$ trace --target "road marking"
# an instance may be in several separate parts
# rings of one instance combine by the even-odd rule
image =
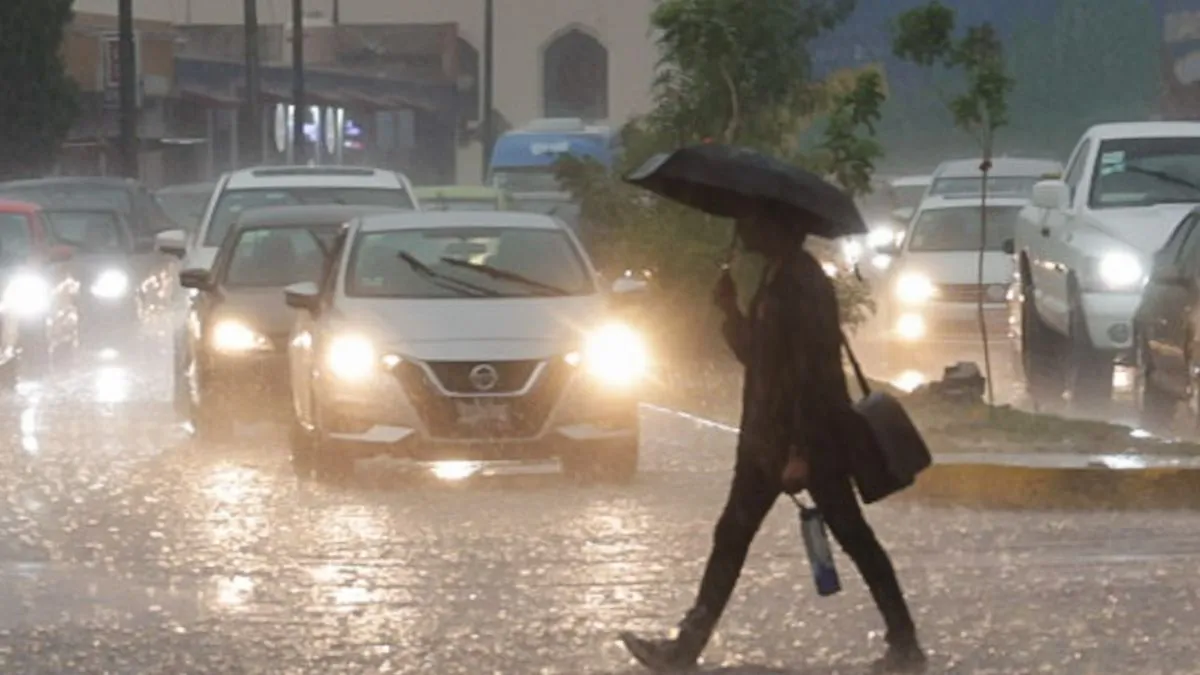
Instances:
[[[713,420],[677,410],[646,403],[643,403],[639,405],[646,410],[679,418],[684,419],[702,426],[719,430],[725,432],[735,434],[739,433],[740,429],[738,427],[729,425]]]

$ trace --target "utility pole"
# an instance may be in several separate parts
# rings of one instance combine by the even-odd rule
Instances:
[[[302,0],[292,0],[293,38],[293,99],[294,111],[292,132],[295,162],[300,165],[306,163],[307,158],[305,148],[306,139],[304,132],[307,115],[307,108],[305,100],[304,46],[303,48],[304,28],[303,4]]]
[[[120,130],[121,171],[127,177],[140,178],[137,97],[138,89],[133,20],[133,0],[119,0],[118,13],[119,106]]]
[[[340,0],[332,0],[331,15],[331,22],[334,27],[340,25]]]
[[[257,0],[244,0],[244,23],[245,89],[243,139],[240,143],[248,165],[262,164],[262,148],[263,116],[262,116],[259,43],[259,30]]]
[[[481,122],[482,130],[482,180],[486,184],[489,173],[492,149],[495,142],[495,128],[493,116],[494,98],[493,78],[494,72],[494,25],[495,21],[494,8],[494,0],[485,0],[484,10],[485,14],[484,35],[483,97],[482,105],[483,109]]]

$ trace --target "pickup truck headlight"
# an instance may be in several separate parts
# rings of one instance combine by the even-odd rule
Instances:
[[[210,340],[210,344],[215,351],[228,354],[236,354],[254,352],[268,351],[273,348],[270,340],[241,321],[230,319],[226,319],[218,322],[213,328]]]
[[[898,278],[895,287],[896,297],[902,302],[908,304],[920,304],[931,300],[935,295],[937,290],[932,281],[925,274],[913,273],[906,273]]]
[[[348,382],[362,382],[371,376],[376,370],[381,361],[372,342],[363,336],[355,335],[340,335],[331,340],[325,353],[325,365],[335,377]]]
[[[1099,283],[1089,284],[1098,290],[1123,291],[1140,289],[1145,277],[1145,271],[1140,260],[1132,254],[1120,252],[1111,252],[1095,260],[1093,267],[1095,271],[1093,280]]]

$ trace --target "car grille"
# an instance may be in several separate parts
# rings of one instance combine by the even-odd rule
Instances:
[[[559,359],[547,363],[524,395],[458,396],[445,396],[421,365],[407,361],[399,363],[393,371],[430,435],[435,438],[461,440],[509,439],[531,438],[539,433],[560,397],[571,374],[571,367]],[[528,382],[528,376],[522,380],[519,376],[525,367],[531,376],[539,362],[492,362],[503,382],[505,373],[520,384],[506,384],[510,392],[522,389]],[[468,373],[478,362],[434,362],[427,364],[433,372]],[[454,392],[456,379],[451,378],[449,382],[442,380],[444,388]],[[530,364],[521,366],[511,364]]]
[[[523,389],[528,383],[540,361],[523,361],[481,362],[427,362],[444,389],[453,393],[471,394],[480,392],[470,381],[470,372],[478,366],[487,365],[495,369],[497,376],[496,384],[486,393],[493,394],[514,393]]]
[[[999,300],[987,297],[987,290],[992,286],[972,284],[945,284],[939,286],[936,298],[939,302],[960,303],[977,303],[982,296],[984,303],[996,303],[1003,302],[1003,296]]]

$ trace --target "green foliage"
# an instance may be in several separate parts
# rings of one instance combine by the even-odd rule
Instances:
[[[896,56],[924,67],[940,66],[948,69],[961,71],[966,78],[965,91],[948,101],[947,105],[958,127],[976,134],[983,148],[985,158],[990,158],[995,131],[1008,123],[1007,97],[1015,83],[1006,71],[1002,46],[994,29],[989,23],[969,27],[962,38],[955,39],[956,20],[953,10],[935,0],[927,5],[906,12],[897,19],[893,47]]]
[[[61,52],[66,26],[71,21],[73,0],[3,0],[0,4],[0,178],[39,174],[53,164],[61,143],[65,138],[78,112],[78,87],[67,75]]]

